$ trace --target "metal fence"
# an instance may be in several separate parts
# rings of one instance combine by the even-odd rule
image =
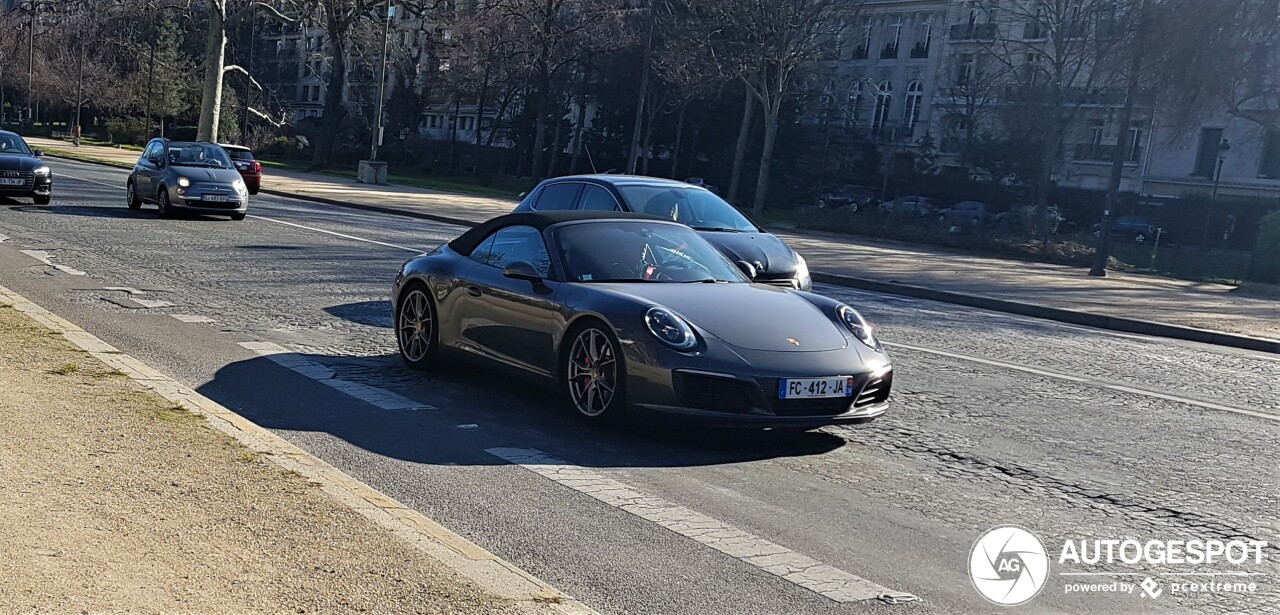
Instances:
[[[1249,278],[1254,253],[1247,251],[1207,248],[1199,246],[1169,245],[1157,245],[1145,243],[1112,242],[1110,252],[1113,257],[1139,270],[1186,279],[1199,280],[1224,280],[1238,283]]]

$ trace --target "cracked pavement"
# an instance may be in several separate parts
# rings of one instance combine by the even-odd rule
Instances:
[[[583,427],[561,412],[553,395],[496,373],[460,367],[428,375],[410,371],[395,357],[387,297],[391,276],[402,261],[461,233],[460,227],[259,195],[244,223],[215,219],[159,219],[150,208],[131,213],[123,204],[124,171],[55,160],[60,189],[51,207],[0,201],[0,282],[605,613],[776,614],[894,612],[949,613],[995,610],[972,588],[965,566],[975,539],[992,526],[1014,523],[1034,531],[1054,556],[1049,583],[1024,612],[1260,612],[1280,609],[1280,465],[1280,357],[1099,330],[821,285],[817,291],[848,301],[874,323],[889,347],[897,370],[890,412],[875,422],[786,437],[759,433],[655,428],[603,431]],[[1133,582],[1162,571],[1130,566],[1058,567],[1055,552],[1065,540],[1087,538],[1268,540],[1267,561],[1231,569],[1259,574],[1256,594],[1164,594],[1157,602],[1132,595],[1064,594],[1061,572],[1111,573]],[[880,594],[919,597],[899,605]],[[1204,403],[1258,413],[1249,415],[1205,407]],[[1038,371],[1009,370],[991,360]]]

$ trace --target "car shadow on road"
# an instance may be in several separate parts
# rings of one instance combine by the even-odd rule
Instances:
[[[391,303],[387,300],[368,301],[349,303],[327,307],[323,310],[331,315],[345,320],[368,326],[389,329],[393,326],[391,308]]]
[[[53,204],[47,205],[37,205],[14,202],[10,210],[28,213],[36,213],[90,217],[130,219],[165,219],[153,208],[145,208],[136,210],[125,207],[113,207],[66,205]],[[227,218],[223,216],[195,214],[180,212],[173,217],[179,220],[206,221],[217,221],[226,222]],[[0,205],[9,205],[4,201],[0,199]]]
[[[370,357],[294,354],[289,361],[323,366],[321,379],[305,376],[270,359],[259,357],[225,365],[199,392],[310,451],[313,446],[332,448],[324,441],[333,437],[376,455],[420,464],[489,466],[507,462],[485,451],[492,448],[535,449],[583,467],[692,467],[824,454],[847,444],[844,439],[823,431],[789,432],[679,425],[641,419],[614,428],[585,425],[572,416],[554,391],[489,371],[456,364],[425,375],[406,369],[395,354]],[[343,392],[349,384],[372,387],[431,407],[426,409],[388,410]]]

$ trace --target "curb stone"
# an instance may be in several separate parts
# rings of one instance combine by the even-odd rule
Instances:
[[[960,305],[1109,330],[1230,347],[1280,355],[1280,341],[1131,318],[1109,316],[1077,310],[1011,301],[978,295],[971,295],[900,283],[813,271],[811,276],[815,281],[844,287]],[[420,212],[397,207],[372,205],[276,190],[262,189],[262,193],[337,206],[428,220],[471,228],[479,225],[476,221]],[[45,154],[52,157],[61,158],[120,168],[132,168],[132,165],[76,157],[72,155]]]
[[[227,435],[286,470],[297,472],[319,486],[322,490],[363,517],[403,539],[425,554],[494,595],[524,604],[531,612],[551,612],[566,615],[598,615],[596,611],[412,509],[367,485],[219,404],[124,353],[74,324],[39,306],[4,286],[0,286],[0,304],[12,307],[37,323],[60,334],[77,347],[166,399],[205,419],[210,427]]]

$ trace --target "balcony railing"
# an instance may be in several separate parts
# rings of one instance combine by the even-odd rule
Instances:
[[[910,59],[918,59],[927,58],[929,55],[929,50],[928,46],[921,44],[917,44],[910,50]]]
[[[880,56],[881,59],[893,59],[898,57],[898,46],[887,46],[882,49]]]
[[[949,36],[951,40],[994,40],[997,32],[996,24],[987,23],[985,24],[963,24],[955,25],[950,28]]]

